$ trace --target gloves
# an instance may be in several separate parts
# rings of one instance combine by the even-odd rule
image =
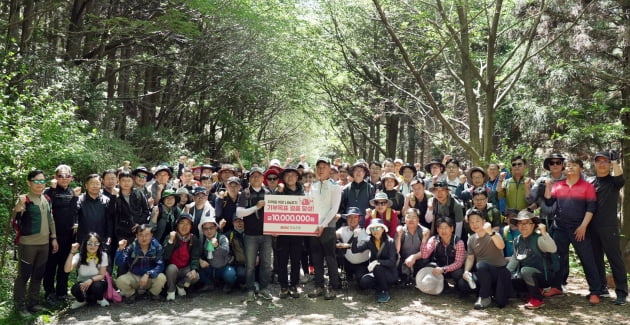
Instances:
[[[617,152],[614,150],[610,150],[609,152],[610,160],[613,161],[619,160],[619,156],[618,152]]]
[[[379,260],[375,260],[369,263],[367,268],[369,272],[372,272],[377,265],[379,265],[381,264],[377,261]]]

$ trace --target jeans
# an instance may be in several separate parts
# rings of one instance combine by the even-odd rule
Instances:
[[[272,237],[269,235],[258,235],[254,236],[248,235],[244,235],[244,239],[247,271],[246,274],[246,286],[249,291],[255,291],[255,285],[256,258],[258,257],[260,265],[259,278],[260,289],[265,290],[268,286],[271,278],[272,252]]]
[[[237,273],[235,268],[231,265],[227,265],[220,268],[215,268],[210,266],[206,268],[200,268],[200,281],[205,284],[216,283],[221,281],[222,282],[230,287],[231,287],[236,283],[237,279]]]
[[[386,267],[382,265],[377,265],[373,270],[373,272],[365,274],[361,278],[359,282],[359,286],[363,289],[375,288],[377,292],[388,291],[389,286],[395,283],[397,279],[397,271],[394,269]]]
[[[568,277],[569,271],[569,244],[573,245],[575,251],[581,262],[589,288],[590,294],[600,294],[601,288],[601,284],[599,278],[599,274],[595,263],[593,249],[590,236],[588,233],[582,241],[576,241],[574,233],[575,229],[571,230],[556,228],[553,237],[557,247],[557,252],[560,258],[560,271],[556,273],[556,277],[553,282],[556,283],[561,283]]]
[[[335,229],[331,227],[325,227],[320,237],[310,237],[309,242],[312,256],[312,261],[315,271],[314,283],[316,287],[324,287],[324,259],[328,267],[330,287],[338,288],[340,284],[338,268],[336,256],[336,236]]]
[[[93,282],[90,286],[86,292],[83,292],[80,287],[81,283],[77,282],[72,286],[71,291],[72,295],[76,298],[77,301],[82,302],[86,301],[90,304],[94,303],[98,300],[104,299],[104,294],[107,289],[107,281],[101,281]]]

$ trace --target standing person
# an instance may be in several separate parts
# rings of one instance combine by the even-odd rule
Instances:
[[[149,208],[152,208],[154,204],[154,201],[149,191],[146,186],[147,182],[154,176],[147,168],[143,166],[139,166],[134,170],[132,171],[132,175],[134,178],[134,188],[140,190],[145,196],[149,205]]]
[[[87,239],[90,232],[96,232],[105,241],[105,245],[109,246],[112,240],[115,217],[115,203],[101,192],[101,181],[99,175],[95,174],[87,175],[85,183],[86,193],[82,194],[77,201],[78,215],[78,219],[77,242],[83,242]]]
[[[430,198],[428,203],[427,212],[425,218],[427,222],[431,223],[439,218],[449,217],[455,221],[455,235],[463,240],[467,238],[467,236],[461,237],[466,232],[463,232],[464,212],[462,204],[455,197],[451,195],[448,185],[445,181],[439,181],[434,184],[432,190],[434,197]],[[432,233],[434,233],[434,228],[432,228]]]
[[[92,304],[96,303],[104,307],[109,306],[109,302],[103,298],[104,294],[107,289],[107,283],[105,280],[105,276],[109,262],[108,254],[103,249],[104,245],[100,237],[97,233],[90,233],[87,240],[80,245],[77,243],[73,244],[64,264],[64,271],[68,273],[77,268],[77,276],[76,281],[71,290],[72,294],[76,299],[69,308],[73,309],[77,309],[89,303]]]
[[[57,234],[49,200],[43,193],[46,186],[46,180],[42,170],[34,170],[28,173],[27,184],[30,191],[26,194],[20,195],[16,204],[12,211],[11,219],[16,221],[19,231],[19,238],[17,242],[18,257],[19,261],[16,280],[13,289],[14,307],[22,317],[29,317],[31,312],[39,312],[45,309],[39,303],[39,294],[49,252],[49,245],[53,247],[51,253],[56,254],[58,250]],[[29,280],[28,301],[26,299],[26,287]]]
[[[297,289],[300,277],[300,265],[301,257],[304,246],[304,236],[280,235],[276,239],[276,256],[278,269],[276,271],[281,288],[279,298],[287,298],[289,295],[294,298],[299,298],[300,295]],[[276,195],[291,195],[304,196],[304,188],[302,184],[298,182],[299,174],[298,170],[292,167],[286,167],[280,175],[283,181],[283,186],[281,186],[273,193]],[[291,267],[290,282],[289,284],[289,276],[287,266],[290,260]]]
[[[533,211],[540,207],[540,219],[549,229],[553,225],[554,217],[556,210],[556,206],[547,206],[545,203],[544,196],[546,180],[550,177],[553,181],[553,183],[560,181],[566,178],[564,174],[564,162],[565,158],[561,154],[553,153],[543,161],[543,166],[545,170],[549,171],[549,173],[538,178],[534,183],[530,192],[530,195],[526,198],[529,205],[528,207],[529,211]]]
[[[115,200],[115,204],[116,216],[114,229],[116,240],[126,239],[131,242],[135,236],[135,231],[138,226],[149,222],[149,217],[150,213],[147,201],[144,195],[138,190],[133,188],[133,176],[128,172],[122,170],[119,174],[118,182],[120,187],[118,196]]]
[[[119,288],[125,302],[130,304],[135,302],[137,292],[148,290],[152,300],[161,300],[160,294],[166,282],[166,276],[162,272],[165,270],[163,257],[164,251],[162,245],[153,237],[152,228],[149,224],[142,224],[136,230],[136,239],[130,244],[124,239],[119,242],[118,250],[116,251],[115,262],[120,268],[122,266],[130,270],[115,280],[117,287]]]
[[[545,194],[546,204],[550,206],[557,203],[557,209],[553,238],[556,243],[560,260],[560,271],[555,273],[558,278],[553,283],[558,284],[567,280],[569,272],[569,244],[573,246],[581,262],[589,288],[589,302],[594,305],[599,303],[599,296],[601,292],[601,285],[598,270],[595,263],[591,238],[587,233],[588,227],[597,208],[597,199],[594,186],[581,178],[583,167],[583,162],[575,157],[567,161],[565,168],[566,180],[554,183],[551,178],[546,180]],[[559,285],[551,287],[543,296],[549,297],[564,294]]]
[[[410,208],[414,208],[418,210],[420,219],[419,221],[421,226],[426,227],[424,228],[432,229],[432,223],[426,221],[425,217],[428,207],[428,200],[433,196],[430,192],[426,190],[423,179],[416,176],[410,183],[411,189],[412,187],[412,192],[407,195],[406,194],[405,203],[403,207],[403,211],[406,211]]]
[[[120,189],[117,188],[118,182],[117,175],[117,171],[113,169],[108,169],[102,173],[101,177],[102,185],[102,191],[104,195],[108,197],[111,201],[115,201]]]
[[[522,210],[528,207],[527,198],[530,194],[531,184],[531,178],[525,176],[526,164],[526,160],[521,156],[516,156],[511,159],[512,170],[511,171],[512,178],[507,178],[507,172],[501,172],[498,185],[498,198],[500,199],[505,198],[506,202],[506,209],[513,209]]]
[[[161,165],[156,168],[154,173],[155,177],[155,181],[150,187],[150,192],[153,202],[159,202],[162,196],[162,193],[166,190],[172,189],[172,185],[170,183],[173,174],[170,168],[165,165]]]
[[[232,176],[227,181],[227,191],[222,195],[217,195],[214,206],[216,219],[220,226],[218,232],[225,233],[233,229],[233,224],[232,222],[235,217],[238,202],[238,198],[240,194],[241,184],[240,177]]]
[[[490,163],[487,168],[487,175],[488,177],[486,185],[490,190],[489,201],[503,213],[505,213],[505,198],[499,199],[498,196],[498,192],[497,192],[500,188],[498,185],[500,177],[499,178],[500,169],[497,163]]]
[[[597,211],[594,216],[594,220],[590,225],[590,230],[595,262],[598,270],[601,287],[600,292],[602,296],[608,293],[606,278],[606,270],[604,260],[604,253],[610,265],[615,283],[616,300],[613,302],[617,305],[626,305],[628,292],[627,274],[620,247],[620,228],[617,207],[620,191],[625,182],[618,154],[614,151],[596,153],[595,158],[595,166],[596,176],[589,180],[595,187],[597,199]],[[611,164],[614,175],[611,175]]]
[[[325,299],[334,299],[336,296],[335,289],[339,288],[340,284],[336,254],[336,235],[335,231],[336,221],[336,214],[339,208],[341,197],[341,188],[330,179],[331,167],[331,160],[325,157],[320,157],[316,163],[316,172],[317,180],[312,184],[311,189],[312,195],[318,198],[318,212],[320,220],[317,235],[309,238],[309,244],[311,251],[311,258],[315,271],[315,288],[307,295],[314,298],[323,294]],[[329,279],[329,287],[324,287],[324,259],[328,267]],[[362,180],[365,185],[372,186],[368,183]]]
[[[55,171],[56,187],[50,187],[44,191],[44,195],[51,199],[51,205],[57,236],[59,251],[55,255],[50,249],[43,280],[46,300],[49,304],[55,306],[67,298],[68,284],[68,274],[64,271],[65,257],[69,254],[75,235],[75,224],[77,220],[77,204],[78,196],[69,186],[72,179],[71,167],[65,165],[59,165]]]
[[[273,298],[268,288],[271,278],[272,252],[272,239],[270,235],[263,235],[265,195],[270,193],[263,185],[263,177],[264,169],[257,167],[252,167],[249,173],[249,186],[243,190],[239,198],[237,210],[237,217],[244,219],[245,227],[245,238],[244,238],[247,268],[246,281],[247,290],[248,290],[246,301],[251,303],[256,299],[255,288],[255,272],[257,264],[260,263],[259,277],[260,287],[259,296],[266,300],[270,300]]]
[[[402,216],[402,210],[404,203],[405,199],[402,193],[397,189],[400,183],[398,177],[393,173],[385,173],[381,178],[381,182],[384,188],[383,191],[392,202],[391,209],[397,212],[398,216]],[[399,223],[403,223],[405,221],[400,218]]]
[[[405,196],[412,192],[411,182],[416,178],[417,172],[416,168],[411,164],[408,163],[401,166],[400,171],[402,178],[401,184],[398,190]],[[402,210],[405,211],[407,210]]]
[[[517,225],[521,235],[514,240],[515,252],[511,257],[507,266],[508,270],[513,274],[513,282],[524,282],[527,288],[528,296],[528,302],[523,306],[528,309],[537,309],[544,306],[542,289],[549,286],[553,286],[552,281],[554,280],[552,266],[549,260],[542,253],[555,253],[557,249],[554,241],[546,230],[546,225],[540,222],[538,218],[532,213],[527,210],[523,210],[519,212],[517,217],[511,220],[512,224]],[[534,233],[536,229],[540,233]]]
[[[379,191],[383,189],[382,183],[381,185],[382,164],[378,161],[374,160],[376,161],[372,161],[369,165],[369,172],[370,178],[369,176],[368,182],[372,184],[378,192]]]
[[[428,190],[432,190],[434,184],[440,181],[446,181],[446,176],[444,173],[446,167],[442,162],[442,161],[434,157],[429,163],[425,165],[425,171],[431,176],[427,176],[424,180],[425,186]]]
[[[208,201],[208,196],[207,189],[202,186],[194,189],[193,194],[194,202],[187,205],[183,212],[188,213],[193,217],[193,227],[192,231],[196,236],[200,236],[198,230],[198,226],[200,221],[203,216],[215,218],[215,210]]]
[[[339,209],[339,213],[345,213],[346,209],[350,207],[358,207],[362,214],[361,217],[360,225],[365,226],[365,215],[366,211],[370,206],[370,200],[374,198],[375,192],[374,186],[365,180],[366,176],[369,176],[369,170],[363,163],[357,162],[349,170],[352,177],[352,183],[348,184],[343,187]]]

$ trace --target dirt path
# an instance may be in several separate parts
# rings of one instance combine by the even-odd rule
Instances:
[[[590,306],[585,298],[585,282],[569,285],[568,296],[549,298],[542,309],[533,311],[522,308],[524,301],[514,298],[504,310],[493,307],[480,311],[471,308],[475,300],[471,295],[468,299],[461,299],[452,291],[439,296],[425,295],[413,287],[392,290],[392,300],[385,304],[377,304],[372,292],[361,292],[351,289],[346,293],[341,293],[334,301],[327,301],[322,298],[311,299],[304,296],[298,299],[275,299],[271,302],[261,300],[248,304],[243,302],[245,295],[239,292],[226,295],[219,292],[206,293],[178,299],[174,302],[163,302],[139,301],[132,305],[118,304],[105,308],[93,306],[76,310],[63,310],[53,324],[245,324],[437,324],[630,324],[630,306],[616,306],[604,297],[598,306]],[[273,285],[272,294],[277,295],[279,288]]]

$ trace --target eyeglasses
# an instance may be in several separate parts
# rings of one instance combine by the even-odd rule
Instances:
[[[195,198],[199,199],[200,198],[205,198],[208,196],[204,193],[199,193],[195,195]]]
[[[278,179],[278,177],[268,177],[267,180],[270,181],[277,181]]]
[[[558,160],[552,160],[548,162],[550,163],[549,164],[550,166],[555,165],[562,165],[563,163],[562,161]]]
[[[384,206],[388,204],[388,201],[377,201],[376,203],[375,201],[375,206]]]
[[[487,198],[483,197],[485,198],[474,198],[473,201],[476,202],[482,202],[487,200]]]
[[[512,163],[512,167],[516,167],[521,166],[524,164],[520,162],[518,163]]]
[[[203,232],[204,231],[207,231],[212,230],[217,228],[215,227],[202,227]]]
[[[31,182],[33,182],[35,184],[40,184],[38,185],[46,184],[46,180],[45,179],[43,180],[31,180]]]
[[[519,226],[532,225],[535,223],[531,222],[519,222],[517,225]]]
[[[64,179],[68,179],[72,178],[72,176],[67,174],[59,174],[61,175],[56,175],[57,178]]]
[[[85,244],[88,246],[93,246],[97,247],[101,245],[100,244],[99,242],[93,242],[89,241]]]
[[[372,232],[379,231],[383,229],[383,227],[379,226],[374,226],[376,227],[371,227],[370,230]]]
[[[147,177],[147,175],[145,174],[137,174],[137,178],[138,177],[142,179],[146,179]]]

